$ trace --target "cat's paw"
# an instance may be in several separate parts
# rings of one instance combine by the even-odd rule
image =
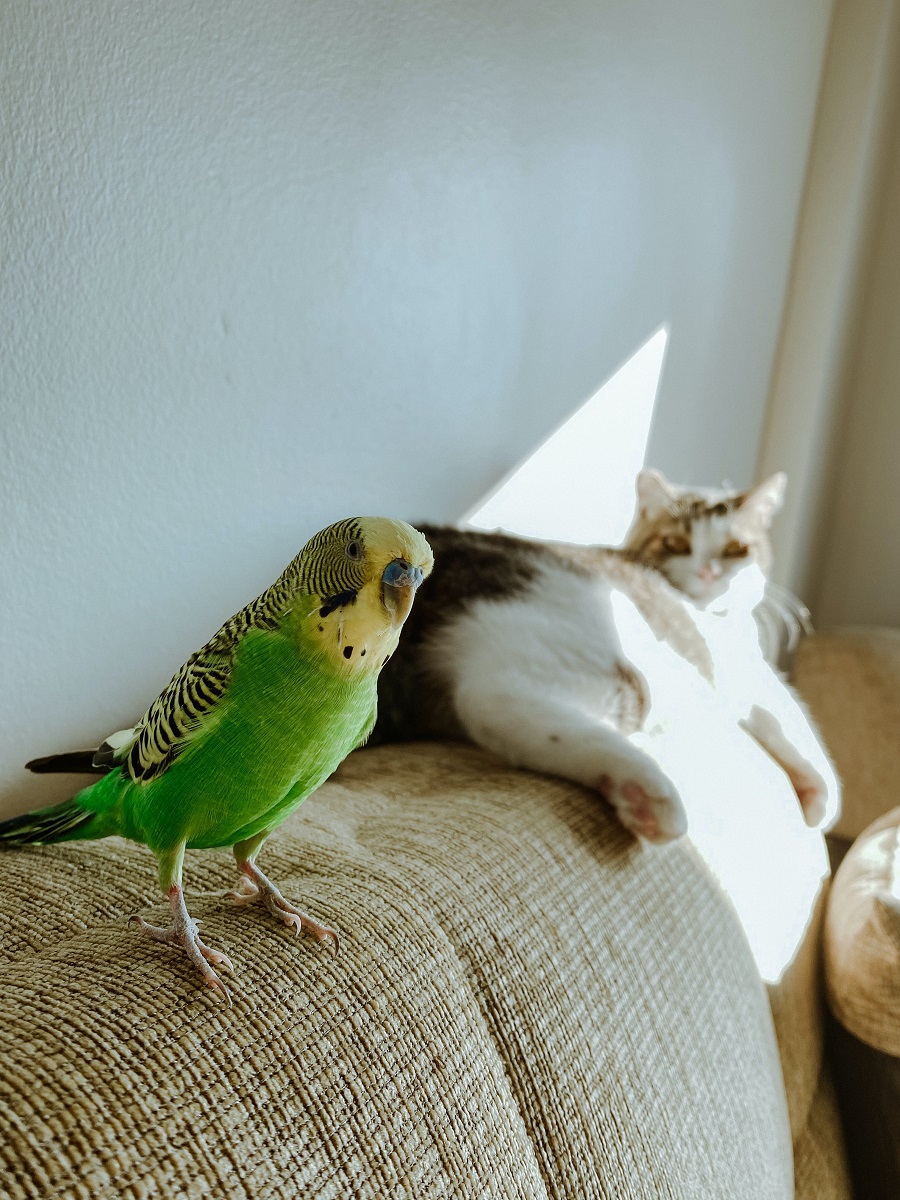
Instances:
[[[825,764],[825,769],[822,773],[808,763],[802,767],[792,766],[786,768],[792,785],[799,801],[804,819],[807,825],[828,830],[835,822],[840,812],[841,798],[840,784],[829,764]]]
[[[612,805],[623,824],[632,833],[654,843],[665,843],[681,836],[687,831],[687,816],[680,797],[672,782],[658,769],[653,779],[630,778],[617,781],[606,775],[600,781],[600,790]]]

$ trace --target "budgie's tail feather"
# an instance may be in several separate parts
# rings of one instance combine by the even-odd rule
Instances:
[[[25,764],[27,770],[36,773],[76,773],[103,774],[110,770],[109,766],[94,763],[94,759],[97,754],[97,750],[82,750],[51,755],[34,759]]]
[[[73,798],[57,805],[40,810],[23,814],[0,823],[0,845],[44,844],[77,838],[96,836],[87,828],[97,821],[97,814],[80,807]]]

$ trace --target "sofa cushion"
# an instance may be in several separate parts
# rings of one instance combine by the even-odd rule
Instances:
[[[818,1083],[805,1125],[796,1138],[794,1144],[796,1200],[863,1200],[854,1190],[847,1162],[844,1134],[834,1081],[828,1070],[823,1070]],[[885,1195],[880,1195],[877,1200],[885,1200]]]
[[[837,872],[830,897],[825,929],[825,974],[829,1006],[836,1019],[831,1038],[832,1059],[839,1087],[857,1200],[878,1200],[900,1194],[900,1144],[896,1135],[900,1124],[900,1011],[897,1001],[900,990],[900,808],[896,808],[866,829],[849,850]]]
[[[821,931],[830,874],[822,832],[805,824],[797,797],[783,770],[733,720],[711,694],[695,696],[673,723],[653,738],[654,753],[678,787],[687,809],[689,838],[699,862],[714,874],[738,915],[761,974],[767,985],[782,1061],[793,1139],[806,1129],[819,1086],[823,1062],[821,964]]]
[[[188,854],[188,900],[210,943],[231,955],[238,967],[230,1010],[200,986],[184,956],[142,938],[124,918],[138,906],[155,921],[167,921],[148,852],[117,841],[11,851],[4,858],[0,902],[6,960],[0,971],[0,1172],[14,1197],[58,1196],[431,1197],[785,1198],[793,1195],[791,1147],[778,1054],[763,986],[735,913],[689,843],[642,849],[592,795],[571,784],[509,769],[470,747],[388,747],[356,754],[270,842],[262,862],[288,895],[341,931],[339,957],[308,939],[294,940],[259,909],[234,909],[218,895],[234,879],[225,855]]]

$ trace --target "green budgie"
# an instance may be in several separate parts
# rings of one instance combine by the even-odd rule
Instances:
[[[210,641],[187,661],[134,727],[112,735],[96,750],[41,759],[27,765],[37,771],[85,769],[104,772],[101,778],[66,802],[0,823],[0,845],[36,844],[119,835],[149,846],[158,860],[160,882],[174,913],[174,928],[160,928],[133,917],[146,935],[182,947],[210,987],[231,1000],[214,967],[234,968],[225,955],[203,944],[181,890],[185,848],[232,847],[240,877],[239,891],[230,894],[241,903],[259,903],[296,932],[304,929],[337,949],[337,934],[292,906],[256,865],[256,856],[269,834],[366,739],[375,722],[378,673],[395,648],[417,588],[434,563],[425,537],[406,523],[377,517],[339,521],[313,537],[271,587],[223,625]]]

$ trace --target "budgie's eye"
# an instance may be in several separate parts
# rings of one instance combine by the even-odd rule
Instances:
[[[690,542],[686,537],[678,535],[671,535],[663,538],[663,544],[666,550],[670,553],[680,555],[690,553]]]
[[[355,538],[345,546],[345,552],[348,557],[355,561],[361,560],[363,556],[363,550],[361,542]]]
[[[722,551],[723,557],[732,558],[745,557],[749,551],[749,547],[745,544],[736,540],[732,540],[727,543]]]

